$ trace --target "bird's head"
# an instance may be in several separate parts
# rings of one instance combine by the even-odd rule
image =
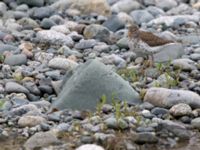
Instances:
[[[137,32],[139,29],[139,27],[135,24],[129,24],[127,25],[128,31],[128,36],[129,38],[134,37]]]

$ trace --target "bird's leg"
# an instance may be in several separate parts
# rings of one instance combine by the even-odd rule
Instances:
[[[147,64],[146,62],[146,67],[153,67],[154,65],[154,59],[153,54],[149,54],[151,55],[148,55]]]
[[[154,63],[154,58],[153,54],[148,55],[150,56],[149,62],[149,66],[152,67],[153,67]]]
[[[146,58],[145,56],[144,59],[143,63],[141,67],[141,74],[145,76],[146,72],[145,74],[145,70],[148,66],[148,57]]]
[[[144,62],[144,67],[147,68],[148,68],[149,64],[149,60],[148,55]]]

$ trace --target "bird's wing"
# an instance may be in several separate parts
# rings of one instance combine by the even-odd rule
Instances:
[[[167,40],[159,37],[150,32],[142,31],[141,30],[139,36],[141,40],[145,41],[149,46],[158,46],[163,45],[169,43],[173,43],[173,41]]]

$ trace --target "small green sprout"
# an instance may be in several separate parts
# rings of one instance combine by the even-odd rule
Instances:
[[[97,108],[96,109],[98,114],[100,115],[102,112],[102,108],[104,104],[105,104],[107,100],[106,95],[102,95],[102,96],[99,103],[97,104]]]

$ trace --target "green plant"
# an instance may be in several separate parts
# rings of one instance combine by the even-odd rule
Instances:
[[[3,63],[5,58],[5,56],[1,54],[0,55],[0,63]]]
[[[0,109],[2,109],[5,102],[4,98],[3,100],[2,98],[0,101]]]
[[[170,70],[171,62],[172,62],[171,59],[165,63],[156,63],[156,67],[157,69],[160,73],[161,74],[164,72],[170,73],[172,71]]]
[[[124,101],[123,104],[123,111],[124,115],[127,115],[129,113],[128,109],[128,105],[127,101]]]
[[[134,69],[130,69],[124,68],[126,69],[121,69],[117,71],[119,72],[116,72],[126,80],[130,81],[131,82],[135,82],[139,80],[139,77],[137,71]]]
[[[155,81],[153,87],[161,87],[160,83],[157,81]]]
[[[180,76],[181,70],[180,68],[174,71],[174,79],[175,79],[177,84],[179,84],[180,80]]]
[[[172,78],[168,73],[165,73],[165,75],[167,82],[169,88],[176,86],[178,83],[177,84],[177,79]]]
[[[120,102],[116,102],[114,107],[115,109],[115,116],[117,121],[119,122],[119,120],[122,116],[121,110],[121,106]]]
[[[144,99],[144,97],[147,91],[146,89],[141,89],[140,92],[140,98],[143,99]]]
[[[156,63],[156,65],[155,65],[157,70],[160,72],[162,72],[164,69],[164,65],[161,63]]]
[[[13,75],[13,77],[15,80],[19,82],[20,81],[23,79],[23,76],[21,72],[15,72]]]
[[[135,118],[137,122],[137,125],[140,125],[142,120],[142,116],[136,115]]]
[[[116,100],[115,98],[117,94],[114,92],[113,92],[111,97],[112,105],[113,106],[115,106]]]
[[[101,96],[100,101],[97,105],[96,110],[99,116],[101,114],[103,105],[105,104],[107,100],[106,95],[102,95],[102,98]]]

